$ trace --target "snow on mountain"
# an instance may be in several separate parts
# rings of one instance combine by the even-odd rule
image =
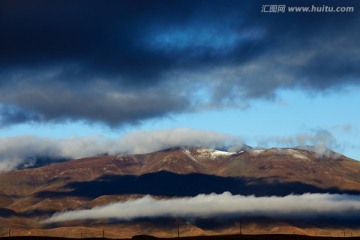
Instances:
[[[196,152],[199,156],[201,158],[215,159],[219,157],[226,157],[231,156],[238,153],[242,153],[245,151],[235,152],[230,152],[213,149],[205,148],[200,148],[196,150]]]

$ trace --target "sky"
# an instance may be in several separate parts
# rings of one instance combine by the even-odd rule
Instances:
[[[200,145],[215,147],[246,144],[255,147],[294,147],[304,145],[322,145],[360,161],[360,116],[357,112],[360,99],[360,2],[353,0],[276,0],[206,0],[189,1],[134,0],[106,1],[96,0],[52,1],[0,0],[0,170],[10,170],[36,155],[74,158],[107,152],[113,153],[124,151],[137,153],[156,150],[174,145]],[[353,7],[354,12],[290,12],[289,7]],[[285,12],[267,12],[270,6],[286,6]]]

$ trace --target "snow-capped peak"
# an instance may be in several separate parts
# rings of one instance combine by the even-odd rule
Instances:
[[[218,157],[222,157],[234,155],[234,154],[243,152],[244,151],[238,152],[231,152],[218,150],[214,149],[204,148],[200,148],[196,151],[203,157],[214,159]]]

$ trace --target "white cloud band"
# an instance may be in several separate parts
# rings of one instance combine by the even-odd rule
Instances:
[[[323,216],[352,217],[357,216],[360,212],[360,196],[356,196],[335,194],[314,194],[292,195],[281,197],[274,196],[268,197],[262,197],[235,195],[226,192],[218,195],[214,194],[207,195],[201,194],[194,197],[179,198],[175,199],[158,200],[150,196],[124,202],[119,202],[93,208],[93,209],[69,211],[55,214],[50,218],[44,221],[44,223],[50,223],[75,220],[94,219],[105,219],[109,218],[123,220],[128,220],[145,217],[196,217],[194,218],[221,216],[257,216],[288,217],[292,218],[301,217],[319,217]]]

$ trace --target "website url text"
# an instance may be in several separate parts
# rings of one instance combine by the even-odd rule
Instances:
[[[262,7],[261,12],[266,13],[283,13],[287,12],[294,13],[351,13],[355,11],[355,8],[351,6],[338,6],[340,7],[328,6],[324,5],[320,6],[314,6],[316,5],[308,6],[296,6],[276,5],[262,5]]]

